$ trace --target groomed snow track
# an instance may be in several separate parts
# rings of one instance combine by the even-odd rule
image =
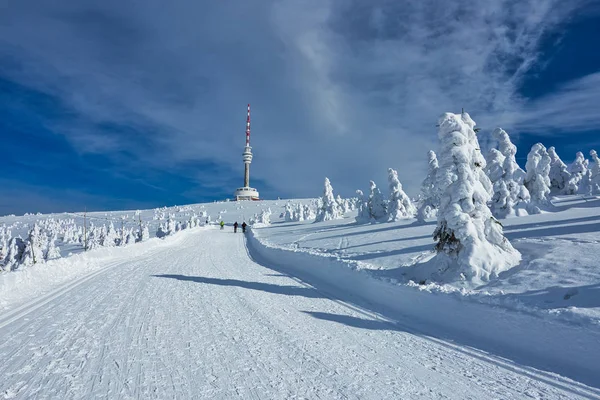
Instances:
[[[325,399],[400,399],[423,398],[479,399],[484,398],[520,399],[526,397],[551,399],[600,398],[599,390],[554,374],[533,369],[461,344],[425,335],[373,311],[356,305],[348,295],[342,296],[313,280],[314,287],[287,274],[287,266],[283,264],[274,269],[256,263],[248,255],[242,234],[212,230],[180,232],[180,239],[141,256],[112,263],[0,317],[0,397],[24,399],[198,399],[289,399],[294,398]]]

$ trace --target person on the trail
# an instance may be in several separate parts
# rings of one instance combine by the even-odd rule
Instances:
[[[234,233],[238,232],[237,231],[238,225],[237,220],[233,225],[234,229]]]
[[[224,221],[220,221],[220,229],[222,230],[224,229],[224,225],[225,225]]]
[[[243,222],[241,226],[242,226],[242,230],[244,234],[245,233],[247,224],[244,222]]]

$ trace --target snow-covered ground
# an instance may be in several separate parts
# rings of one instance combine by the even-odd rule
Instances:
[[[524,257],[519,265],[486,284],[475,287],[459,284],[449,285],[427,281],[430,273],[424,262],[434,254],[432,234],[435,227],[435,219],[420,225],[412,219],[391,223],[373,224],[355,224],[353,217],[314,225],[309,222],[288,224],[277,223],[268,228],[257,230],[258,240],[269,245],[294,251],[309,252],[316,256],[334,256],[347,262],[350,268],[365,270],[370,276],[400,284],[426,283],[417,286],[417,290],[450,293],[471,299],[521,310],[537,314],[569,320],[574,323],[595,325],[600,328],[600,199],[592,197],[564,196],[554,199],[555,211],[541,214],[502,220],[506,236]]]
[[[273,270],[250,259],[242,235],[213,228],[200,228],[179,233],[140,255],[133,245],[112,258],[93,274],[68,284],[0,316],[0,377],[0,393],[4,398],[41,399],[133,398],[156,399],[174,398],[205,399],[254,398],[283,399],[298,398],[347,399],[436,398],[455,399],[510,398],[578,399],[600,398],[600,391],[592,387],[595,370],[590,370],[590,359],[597,360],[596,348],[587,354],[575,355],[567,364],[587,385],[556,374],[551,367],[544,371],[529,363],[515,362],[468,344],[470,337],[457,342],[448,338],[451,333],[439,331],[437,336],[423,333],[410,319],[397,320],[382,316],[378,310],[354,304],[351,296],[322,282],[312,286],[288,274],[295,270],[283,262]],[[584,334],[573,341],[575,347],[590,346],[590,338]],[[528,316],[518,315],[509,322],[527,324]],[[108,250],[99,248],[98,255]]]
[[[138,226],[140,217],[153,237],[168,217],[180,222],[209,217],[212,224],[185,229],[163,239],[154,238],[122,247],[98,248],[84,253],[81,242],[61,247],[62,258],[0,274],[0,336],[6,338],[0,346],[0,396],[16,398],[303,398],[600,398],[600,308],[600,198],[565,195],[554,199],[554,212],[502,220],[505,233],[523,257],[521,264],[481,286],[429,281],[430,272],[423,267],[432,255],[434,220],[418,223],[414,219],[374,224],[356,224],[353,211],[344,219],[322,222],[286,222],[280,217],[288,201],[210,203],[153,210],[87,214],[88,221]],[[25,235],[36,221],[74,219],[75,225],[84,222],[79,216],[57,214],[1,217],[0,222],[14,235]],[[230,225],[222,232],[213,224],[220,218],[229,224],[243,221],[270,207],[272,224],[253,228],[244,243],[241,235],[233,236]],[[290,202],[311,205],[310,198]]]

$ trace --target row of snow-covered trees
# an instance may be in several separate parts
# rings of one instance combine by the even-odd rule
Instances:
[[[497,148],[491,149],[485,160],[485,167],[481,170],[490,179],[486,189],[491,195],[488,204],[494,216],[501,219],[511,215],[537,214],[550,206],[550,196],[557,194],[569,194],[600,195],[600,164],[596,150],[589,151],[593,164],[583,157],[583,153],[577,152],[575,161],[568,167],[558,156],[553,146],[547,149],[540,143],[534,144],[528,155],[525,170],[520,167],[516,160],[517,149],[504,129],[496,128],[491,135],[498,144]],[[421,190],[414,204],[403,190],[396,171],[390,168],[388,172],[389,198],[385,198],[375,183],[371,180],[369,196],[365,196],[361,190],[357,191],[358,198],[356,202],[358,210],[357,222],[383,222],[415,217],[420,221],[435,217],[440,204],[441,190],[451,182],[453,176],[439,176],[439,165],[436,152],[428,151],[428,173],[422,184]],[[343,206],[343,199],[334,197],[331,184],[326,177],[324,194],[320,201],[316,222],[341,218],[348,208]],[[286,205],[285,221],[297,221],[303,218],[293,218],[294,212]]]
[[[540,142],[534,145],[528,155],[524,171],[516,161],[517,148],[503,129],[497,128],[492,134],[498,145],[486,157],[482,155],[475,130],[475,123],[467,113],[456,114],[446,113],[438,120],[439,158],[433,150],[428,153],[429,170],[414,206],[403,190],[396,171],[389,168],[389,198],[385,199],[374,182],[370,182],[370,193],[367,197],[357,190],[358,221],[390,221],[415,217],[420,220],[437,217],[437,225],[433,233],[436,251],[437,273],[446,276],[450,274],[459,279],[474,281],[483,281],[518,264],[521,256],[504,236],[502,224],[497,220],[509,216],[539,213],[550,205],[551,194],[571,194],[600,195],[600,163],[596,151],[591,150],[592,165],[579,151],[570,167],[561,161],[553,147],[546,149]],[[343,215],[335,200],[330,182],[326,177],[324,191],[316,222],[339,218]]]
[[[9,228],[0,227],[0,271],[12,271],[24,267],[42,263],[61,257],[60,247],[77,244],[88,250],[103,247],[123,246],[149,239],[149,233],[147,225],[143,226],[141,230],[137,229],[124,227],[116,229],[112,223],[100,225],[96,225],[92,222],[85,228],[81,225],[77,225],[73,219],[51,219],[41,220],[33,224],[24,238],[17,236],[13,237]]]

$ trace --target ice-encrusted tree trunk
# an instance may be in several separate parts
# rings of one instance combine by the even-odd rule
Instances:
[[[434,218],[437,214],[437,209],[439,205],[439,192],[436,187],[436,175],[439,167],[437,157],[434,151],[430,150],[428,153],[428,174],[422,183],[421,190],[419,196],[417,215],[417,219],[422,222],[429,218]]]
[[[474,129],[475,123],[467,113],[459,114],[446,113],[439,120],[440,153],[438,153],[439,167],[436,181],[441,192],[437,226],[434,232],[437,253],[434,261],[438,266],[438,274],[449,279],[470,281],[476,283],[486,281],[500,273],[513,267],[519,263],[520,255],[504,236],[502,226],[493,216],[486,203],[490,200],[491,183],[483,170],[487,164],[481,154],[479,144]]]
[[[528,155],[526,166],[526,175],[524,183],[531,196],[531,201],[528,210],[531,213],[540,213],[542,209],[547,207],[551,204],[549,199],[550,191],[550,180],[549,176],[551,159],[545,147],[540,143],[535,143]]]
[[[370,194],[367,202],[368,206],[370,220],[375,221],[382,221],[387,219],[387,205],[385,201],[381,192],[374,182],[375,181],[370,181]]]
[[[390,190],[388,206],[387,207],[389,221],[396,221],[400,219],[409,218],[413,217],[416,213],[416,209],[409,198],[403,190],[401,182],[399,180],[397,171],[389,167],[388,172],[389,191]]]
[[[530,193],[524,185],[526,174],[518,165],[516,161],[516,156],[517,148],[510,140],[509,136],[502,128],[497,128],[491,133],[498,143],[498,149],[491,149],[488,155],[485,171],[493,185],[493,192],[491,202],[491,209],[495,217],[501,218],[521,212],[525,213],[524,210],[530,201]]]
[[[315,222],[321,222],[331,220],[344,218],[341,210],[335,199],[332,186],[328,178],[325,178],[324,189],[321,205],[318,210],[315,218]]]
[[[591,193],[594,195],[600,195],[600,158],[595,150],[590,150],[590,156],[592,159],[593,164],[590,168],[591,174]]]
[[[25,266],[29,266],[38,263],[42,263],[45,261],[44,256],[44,249],[47,248],[47,238],[45,233],[41,231],[37,223],[36,223],[30,231],[29,230],[28,236],[25,242],[25,248],[22,256],[21,263]]]
[[[571,175],[566,164],[562,161],[556,152],[555,147],[551,146],[553,147],[548,148],[548,154],[551,160],[550,165],[549,180],[550,178],[550,187],[551,193],[560,194],[574,194],[569,192],[569,182],[571,178]]]

